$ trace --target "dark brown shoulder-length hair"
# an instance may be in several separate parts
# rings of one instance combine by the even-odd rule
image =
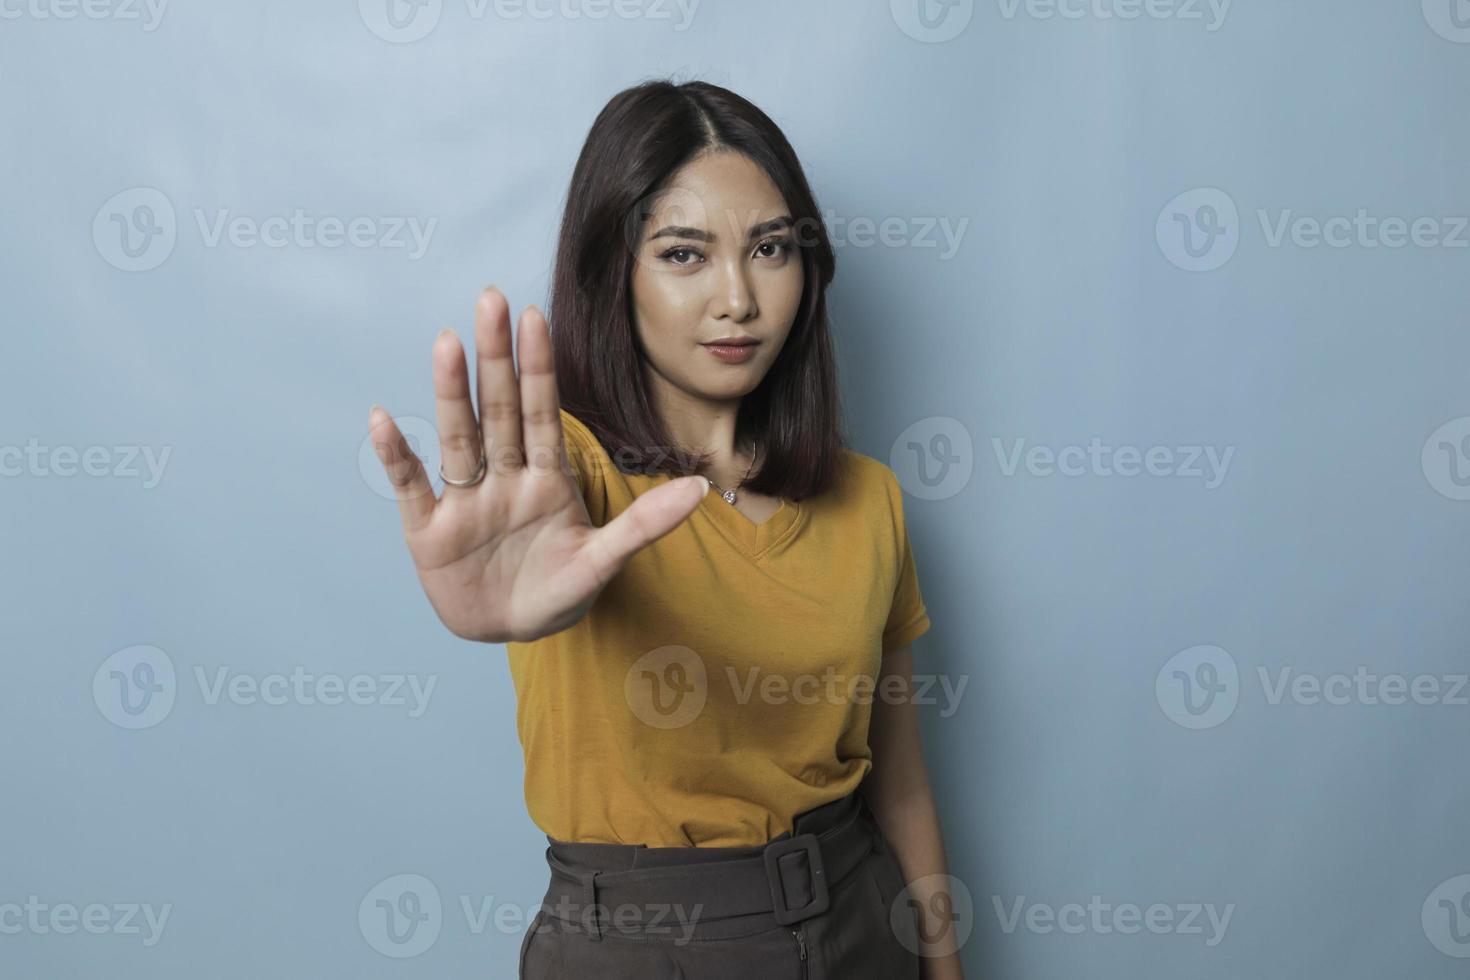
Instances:
[[[782,193],[794,223],[793,245],[804,266],[804,289],[797,317],[780,353],[756,389],[742,399],[737,419],[736,444],[755,446],[762,465],[739,485],[757,493],[799,500],[825,492],[841,475],[840,463],[845,445],[833,347],[827,320],[826,291],[835,271],[835,257],[826,229],[795,152],[776,124],[761,109],[732,91],[706,82],[653,80],[616,93],[595,119],[573,171],[562,221],[547,314],[561,406],[584,423],[623,472],[688,474],[705,470],[711,458],[674,446],[646,388],[642,352],[634,327],[631,283],[636,253],[651,204],[677,170],[704,151],[738,151],[760,166]]]

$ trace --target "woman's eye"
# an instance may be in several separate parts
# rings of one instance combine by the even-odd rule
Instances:
[[[757,251],[768,249],[773,250],[765,253],[764,257],[770,258],[781,257],[788,253],[789,249],[789,242],[784,239],[773,239],[761,243],[758,247]]]
[[[691,248],[685,247],[675,247],[662,253],[661,258],[675,265],[685,265],[694,264],[690,261],[685,261],[675,257],[679,256],[698,256],[697,252]]]

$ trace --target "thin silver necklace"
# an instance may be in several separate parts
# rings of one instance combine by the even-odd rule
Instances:
[[[711,485],[715,486],[716,490],[721,490],[721,496],[725,501],[733,506],[735,504],[737,493],[736,488],[725,490],[711,480],[710,481]],[[753,454],[751,463],[744,477],[742,477],[741,484],[748,477],[754,463],[755,458]]]

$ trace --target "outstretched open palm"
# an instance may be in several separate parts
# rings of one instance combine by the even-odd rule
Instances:
[[[540,310],[527,306],[518,320],[519,372],[512,348],[508,302],[493,286],[484,291],[476,302],[474,336],[479,417],[477,421],[463,347],[452,330],[441,334],[433,346],[433,379],[445,490],[437,500],[422,463],[386,411],[375,404],[369,418],[371,437],[397,497],[405,538],[424,591],[441,620],[456,636],[488,642],[528,641],[565,629],[583,617],[601,590],[636,552],[674,529],[693,512],[709,488],[703,477],[681,478],[653,488],[601,528],[593,526],[566,454],[548,326]],[[473,480],[483,465],[483,477],[466,486],[454,482]]]

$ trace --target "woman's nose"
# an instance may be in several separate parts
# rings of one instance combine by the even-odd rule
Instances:
[[[733,266],[726,266],[717,281],[714,314],[718,317],[727,317],[738,322],[743,322],[756,314],[755,297],[745,271],[737,262]]]

